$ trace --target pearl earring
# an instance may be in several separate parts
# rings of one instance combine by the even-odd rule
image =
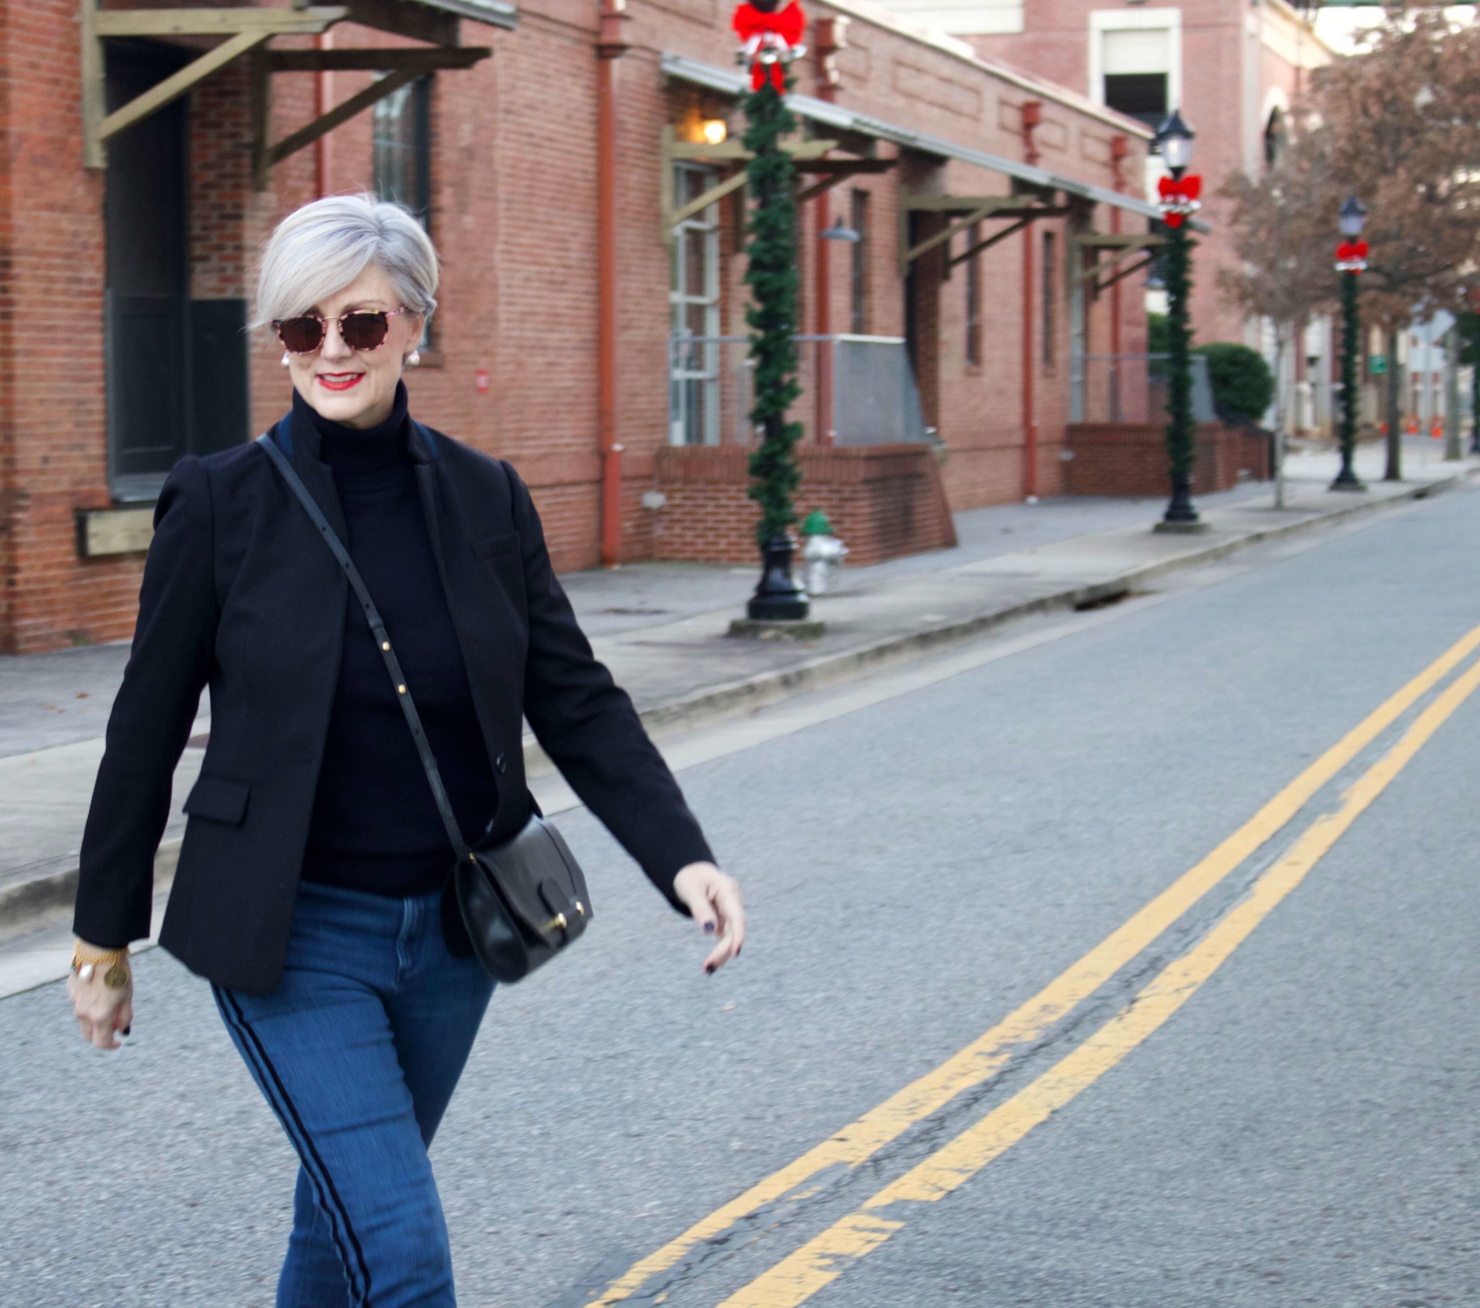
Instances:
[[[418,351],[413,351],[404,361],[406,367],[416,367],[420,365],[421,361],[421,357]]]
[[[286,368],[290,366],[290,354],[285,351],[281,359],[281,365]]]

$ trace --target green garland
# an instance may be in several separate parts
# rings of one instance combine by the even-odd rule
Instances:
[[[1188,308],[1191,287],[1190,252],[1194,244],[1183,226],[1169,229],[1163,275],[1169,310],[1166,323],[1169,359],[1166,441],[1173,477],[1191,477],[1195,461],[1194,420],[1190,363],[1191,332]]]
[[[753,481],[747,493],[762,508],[756,535],[760,544],[788,534],[797,517],[793,497],[802,479],[794,448],[803,433],[801,423],[786,421],[786,412],[802,393],[796,379],[797,351],[793,336],[796,330],[799,281],[797,264],[792,159],[781,147],[782,139],[795,129],[795,121],[782,96],[769,82],[744,100],[748,124],[743,140],[752,157],[747,166],[747,181],[754,203],[749,222],[748,267],[744,278],[753,295],[746,311],[753,371],[753,403],[749,421],[763,433],[759,447],[749,458],[749,471]]]
[[[1358,396],[1358,379],[1357,356],[1359,335],[1357,273],[1341,271],[1342,343],[1341,374],[1343,391],[1339,433],[1339,440],[1344,460],[1349,464],[1355,447]]]

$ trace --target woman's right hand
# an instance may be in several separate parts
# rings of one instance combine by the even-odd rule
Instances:
[[[75,969],[68,979],[68,993],[84,1038],[100,1049],[118,1049],[117,1033],[128,1034],[132,1023],[133,976],[130,959],[124,954],[112,961],[94,964],[90,979],[84,981]],[[116,956],[119,952],[100,949],[79,940],[77,947],[77,957],[83,960]],[[114,966],[122,969],[125,975],[123,983],[118,985]],[[108,979],[111,972],[115,983],[110,985]]]

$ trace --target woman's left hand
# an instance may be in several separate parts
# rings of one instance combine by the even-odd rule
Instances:
[[[673,892],[689,909],[694,919],[708,935],[718,935],[716,945],[704,963],[705,973],[711,974],[740,953],[745,937],[745,911],[739,887],[735,880],[711,863],[699,862],[687,865],[676,875]]]

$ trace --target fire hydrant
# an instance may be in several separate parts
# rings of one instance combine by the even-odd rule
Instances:
[[[842,566],[843,560],[849,551],[842,541],[834,536],[830,521],[821,510],[814,510],[807,517],[801,529],[805,540],[803,555],[805,562],[805,587],[809,595],[815,596],[826,592],[832,571]]]

